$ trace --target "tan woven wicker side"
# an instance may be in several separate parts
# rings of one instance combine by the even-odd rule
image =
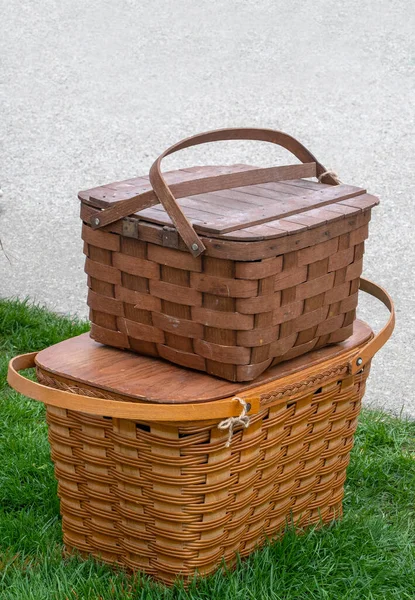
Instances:
[[[141,397],[139,388],[134,402],[125,382],[121,395],[117,393],[117,384],[102,362],[87,385],[84,365],[66,352],[67,367],[63,375],[53,362],[53,347],[38,359],[38,383],[24,378],[17,371],[35,365],[34,353],[11,360],[8,379],[11,385],[23,393],[46,403],[52,456],[59,485],[64,541],[68,550],[75,549],[108,562],[143,571],[166,583],[172,583],[178,574],[186,578],[197,572],[205,575],[217,569],[223,558],[228,565],[233,565],[237,555],[246,556],[267,539],[281,536],[288,522],[298,528],[331,521],[341,514],[346,472],[371,359],[392,333],[394,322],[393,304],[387,294],[375,285],[364,281],[362,287],[382,300],[392,311],[386,326],[373,338],[364,331],[340,353],[334,348],[311,353],[309,367],[279,366],[271,378],[258,385],[247,384],[239,389],[238,396],[245,404],[243,413],[248,419],[241,424],[241,403],[235,395],[208,401],[206,397],[176,404],[150,403]],[[116,354],[124,356],[123,382],[130,374],[159,399],[164,380],[159,381],[159,391],[145,368],[138,374],[130,354],[107,348],[103,352],[114,356],[114,372],[120,367]],[[84,335],[89,360],[94,363],[94,353],[101,355],[99,346]],[[233,425],[231,433],[217,426],[224,420]],[[147,365],[149,360],[136,356],[135,362]],[[61,342],[61,354],[72,343]],[[232,391],[235,384],[218,382]],[[182,369],[177,368],[176,378],[180,381]]]

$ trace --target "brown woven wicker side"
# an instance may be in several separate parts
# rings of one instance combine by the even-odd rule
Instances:
[[[309,247],[302,247],[297,239],[299,249],[253,261],[240,261],[206,256],[195,258],[180,249],[163,248],[156,244],[91,229],[84,224],[83,232],[89,287],[88,301],[92,323],[91,336],[99,342],[166,359],[182,366],[203,371],[233,381],[251,381],[269,366],[331,343],[342,341],[351,335],[355,313],[364,246],[367,235],[370,210],[355,217],[339,222],[340,226],[328,230],[326,226],[313,229],[315,240],[324,240]]]
[[[320,164],[310,152],[295,139],[281,132],[261,129],[217,130],[195,136],[172,146],[155,161],[149,175],[80,192],[83,232],[92,338],[102,343],[162,359],[235,382],[253,381],[270,366],[327,345],[344,340],[352,334],[364,249],[372,208],[379,200],[359,187],[343,184]],[[208,142],[234,139],[260,140],[283,146],[303,163],[262,169],[245,165],[188,168],[161,175],[160,164],[164,157],[183,148]]]

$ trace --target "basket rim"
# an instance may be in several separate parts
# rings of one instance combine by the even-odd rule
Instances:
[[[337,221],[357,215],[363,211],[370,210],[379,203],[379,199],[362,188],[344,184],[337,186],[309,180],[305,174],[302,178],[283,180],[282,184],[296,190],[286,197],[292,201],[300,198],[297,193],[300,188],[304,198],[309,197],[309,201],[315,196],[317,187],[321,188],[316,194],[326,193],[333,196],[330,202],[336,205],[340,200],[337,210],[346,205],[344,214],[334,212],[323,217],[318,217],[306,225],[290,220],[290,216],[286,217],[275,209],[275,218],[269,217],[268,225],[273,222],[276,226],[275,231],[253,227],[248,219],[232,232],[215,230],[201,225],[202,219],[193,220],[192,211],[198,210],[191,206],[187,208],[190,210],[188,217],[201,239],[212,238],[223,242],[236,241],[248,243],[261,240],[265,241],[276,237],[289,236],[326,224],[332,224]],[[140,193],[153,190],[147,175],[106,184],[78,192],[78,198],[85,207],[89,207],[87,222],[91,220],[92,216],[111,208],[127,199],[136,190]],[[200,180],[207,179],[214,173],[220,176],[221,172],[239,174],[256,168],[252,165],[239,164],[226,165],[191,167],[169,171],[164,174],[166,181],[177,184],[183,180],[189,183],[198,176]],[[162,207],[155,211],[150,207],[132,214],[124,219],[140,222],[141,226],[146,224],[152,227],[175,228]],[[258,198],[258,210],[261,206],[261,196],[251,195],[255,185],[246,186],[244,185],[229,188],[221,192],[235,192],[239,194],[242,189],[246,198]],[[207,210],[211,211],[213,207],[207,201],[211,193],[206,193],[201,196],[206,202]],[[263,201],[268,200],[278,192],[268,189],[269,197],[263,196]],[[340,187],[346,197],[335,200],[335,194],[340,195]],[[190,195],[181,199],[198,199],[197,195]],[[303,208],[300,214],[307,214],[311,207]],[[262,195],[267,190],[259,185]],[[245,214],[240,207],[235,213]],[[319,208],[320,199],[315,205],[315,209]],[[282,194],[288,194],[286,188]],[[285,227],[287,218],[289,227]],[[279,185],[277,180],[273,185]],[[242,238],[238,232],[243,232]],[[225,198],[222,202],[227,205]],[[187,210],[185,205],[182,209]],[[242,207],[247,205],[242,203]]]
[[[240,404],[244,404],[244,415],[257,413],[260,407],[260,400],[258,396],[262,387],[272,387],[272,383],[255,389],[255,394],[246,401],[238,397],[224,398],[215,402],[206,402],[187,404],[167,404],[124,402],[109,400],[99,400],[65,391],[53,389],[26,378],[18,372],[25,369],[35,367],[36,351],[15,357],[9,363],[7,379],[9,385],[24,395],[51,406],[92,414],[102,414],[102,407],[105,406],[104,413],[109,416],[125,419],[180,422],[181,421],[202,421],[219,418],[224,419],[236,416],[240,416]],[[356,353],[356,347],[340,357],[347,362],[344,367],[349,380],[355,375],[360,373],[376,353],[386,342],[394,331],[395,319],[394,303],[388,293],[382,288],[369,280],[361,279],[361,289],[382,302],[390,311],[389,319],[382,329],[367,342],[361,345]],[[310,371],[318,372],[322,368],[320,364],[302,371],[304,377],[311,375]],[[296,373],[284,378],[287,385],[295,381]]]
[[[52,346],[38,353],[35,360],[36,366],[45,374],[88,389],[95,389],[108,394],[108,398],[116,397],[126,401],[131,401],[162,404],[180,404],[210,402],[241,394],[248,394],[257,388],[280,380],[284,381],[292,375],[298,378],[298,373],[312,367],[321,367],[324,371],[324,364],[347,363],[345,357],[353,353],[372,337],[373,333],[369,325],[360,320],[355,320],[353,335],[343,342],[312,351],[305,355],[286,361],[268,369],[254,380],[245,383],[222,380],[202,372],[190,370],[159,359],[132,353],[112,347],[106,347],[94,341],[85,333]],[[91,362],[95,358],[98,364],[111,361],[122,369],[123,375],[114,385],[112,371],[97,368],[93,371],[84,368],[85,361]],[[65,362],[65,356],[76,355],[78,360]],[[149,368],[154,371],[153,379],[148,376]],[[165,384],[166,378],[171,382],[171,386],[166,388]]]

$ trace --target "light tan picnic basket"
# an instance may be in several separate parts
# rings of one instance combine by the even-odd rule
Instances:
[[[361,188],[340,184],[337,178],[323,167],[307,149],[291,136],[277,131],[261,129],[229,129],[200,134],[172,146],[155,161],[148,176],[106,185],[79,193],[89,290],[88,299],[93,338],[105,344],[168,360],[174,363],[233,381],[252,381],[270,366],[324,346],[344,340],[352,333],[364,248],[372,208],[379,200]],[[207,142],[238,139],[261,140],[289,149],[302,164],[259,169],[243,165],[192,168],[161,174],[160,165],[164,157],[181,149]]]
[[[8,381],[17,391],[46,404],[52,457],[58,484],[65,547],[135,570],[141,570],[168,584],[180,575],[186,578],[197,573],[205,575],[215,571],[223,562],[232,566],[238,553],[244,558],[267,539],[282,535],[288,522],[298,528],[331,521],[341,515],[345,477],[371,358],[388,339],[394,327],[393,303],[385,291],[364,279],[361,288],[380,299],[392,312],[387,324],[376,337],[365,323],[355,321],[354,334],[346,341],[268,369],[254,384],[234,384],[150,358],[99,345],[84,334],[40,352],[14,358],[9,365]],[[37,365],[38,383],[25,378],[17,371]]]

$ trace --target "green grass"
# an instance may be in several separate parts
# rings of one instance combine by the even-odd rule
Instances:
[[[1,600],[115,600],[145,599],[158,600],[200,599],[209,600],[310,600],[415,599],[415,423],[395,419],[380,413],[363,411],[348,472],[343,521],[319,530],[308,530],[300,538],[289,531],[281,541],[268,545],[237,566],[235,571],[225,574],[219,573],[204,580],[195,580],[186,591],[180,583],[170,589],[152,582],[145,576],[130,577],[93,561],[83,561],[76,557],[64,558],[56,486],[49,454],[43,405],[24,398],[8,388],[5,379],[8,358],[15,354],[37,350],[87,330],[86,324],[71,318],[58,317],[43,309],[17,301],[0,301],[0,596]]]

